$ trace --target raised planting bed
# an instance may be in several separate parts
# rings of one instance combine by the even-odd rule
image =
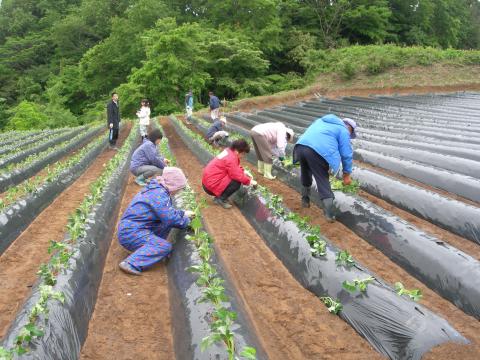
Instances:
[[[9,131],[1,134],[0,137],[0,146],[4,146],[12,144],[20,140],[25,139],[31,136],[34,136],[38,134],[46,132],[50,132],[52,130],[44,130],[42,131],[38,130],[35,130],[31,131]]]
[[[480,244],[480,208],[469,205],[464,203],[418,187],[414,185],[405,183],[370,170],[356,167],[351,174],[355,179],[359,181],[361,188],[371,194],[385,200],[394,205],[439,226],[465,238]]]
[[[431,186],[456,194],[473,201],[480,202],[480,180],[472,177],[435,167],[426,165],[414,161],[399,158],[357,148],[354,152],[354,159],[397,173],[425,184]]]
[[[12,169],[4,169],[2,174],[0,172],[0,192],[3,192],[11,186],[18,184],[32,176],[48,165],[54,163],[69,153],[82,147],[103,131],[104,126],[97,126],[84,134],[80,134],[68,141],[57,145],[38,154],[29,157]]]
[[[103,173],[92,185],[90,194],[86,195],[84,201],[70,217],[66,235],[61,243],[52,242],[49,251],[53,255],[47,264],[41,265],[39,270],[40,280],[33,286],[31,294],[19,311],[2,342],[4,354],[10,355],[17,354],[29,359],[78,359],[80,350],[88,332],[88,324],[96,302],[97,292],[101,279],[104,262],[112,235],[122,193],[126,184],[129,162],[134,146],[138,139],[138,128],[134,127],[121,149],[106,165]]]
[[[434,166],[480,179],[480,162],[453,156],[440,154],[412,148],[407,148],[383,144],[374,143],[356,139],[355,144],[358,148],[370,151],[407,159]]]
[[[72,129],[66,133],[49,135],[45,135],[44,140],[46,141],[36,141],[35,143],[31,144],[25,148],[21,148],[20,151],[0,158],[0,168],[2,168],[12,164],[18,163],[29,157],[31,155],[35,154],[40,153],[54,146],[70,139],[80,132],[89,129],[85,126],[77,129]]]
[[[105,148],[107,144],[107,137],[102,137],[89,144],[76,154],[65,161],[58,163],[42,177],[35,177],[25,180],[23,183],[9,189],[6,193],[4,198],[0,202],[0,255],[4,252],[10,244],[56,197],[79,177]]]
[[[349,254],[330,245],[327,240],[320,235],[319,229],[309,226],[305,220],[290,212],[278,203],[282,201],[273,195],[265,202],[265,188],[260,193],[244,188],[236,196],[235,200],[244,214],[284,264],[303,286],[322,298],[331,312],[337,313],[376,348],[381,353],[391,358],[419,358],[434,346],[447,341],[453,341],[465,344],[469,342],[464,338],[443,319],[432,313],[427,309],[405,297],[400,296],[390,287],[353,260]],[[196,134],[190,131],[174,117],[169,118],[181,138],[202,163],[206,163],[213,157],[210,147]]]
[[[179,360],[188,359],[267,359],[257,339],[256,335],[240,303],[235,300],[237,297],[234,290],[223,267],[216,256],[213,243],[214,239],[205,231],[201,215],[201,210],[204,204],[197,201],[192,188],[188,187],[173,200],[177,208],[188,209],[194,211],[196,215],[191,224],[194,233],[188,233],[183,230],[173,229],[169,237],[174,246],[174,251],[168,262],[167,269],[169,277],[169,290],[172,318],[172,325],[175,354],[175,358]],[[164,137],[159,147],[159,152],[174,165],[176,161],[172,154],[168,145],[168,140]],[[155,118],[152,125],[162,130]]]
[[[17,141],[12,144],[7,145],[0,147],[0,156],[4,156],[9,153],[14,152],[22,151],[23,149],[31,144],[37,143],[40,140],[42,140],[51,135],[59,135],[68,131],[71,128],[62,128],[53,130],[45,131],[39,134],[33,135],[28,138],[28,140],[23,141]]]
[[[337,211],[339,215],[337,219],[384,253],[432,289],[470,315],[480,318],[480,292],[476,289],[480,283],[469,286],[470,280],[466,281],[465,276],[471,272],[480,272],[479,263],[468,255],[434,237],[427,234],[398,217],[366,200],[354,195],[335,191]],[[278,178],[301,194],[301,187],[299,169],[295,168],[288,169],[276,163],[273,167]],[[476,224],[473,228],[478,229],[478,222],[470,217],[462,232],[468,233],[473,236],[477,236],[478,230],[468,230],[471,223]],[[312,200],[318,207],[323,207],[316,191],[312,191]],[[248,154],[246,159],[256,165],[256,157],[253,151]],[[458,268],[452,269],[450,265],[452,262],[460,264]]]

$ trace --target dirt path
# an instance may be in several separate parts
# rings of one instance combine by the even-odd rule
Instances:
[[[137,277],[125,274],[118,268],[119,262],[128,255],[127,251],[120,246],[117,239],[117,231],[115,230],[107,257],[102,279],[94,312],[90,322],[88,336],[81,352],[81,359],[100,360],[104,359],[121,360],[134,360],[174,359],[170,309],[168,291],[168,279],[165,264],[161,263]],[[122,201],[120,212],[122,214],[136,193],[141,189],[135,184],[133,176],[130,176]]]
[[[268,187],[274,193],[282,195],[284,202],[287,207],[303,216],[308,216],[312,223],[320,226],[323,234],[335,245],[350,252],[355,259],[389,283],[400,281],[408,288],[420,289],[424,295],[421,303],[444,318],[474,344],[470,346],[446,345],[440,347],[431,353],[436,355],[430,358],[450,360],[453,353],[458,359],[478,359],[480,352],[480,322],[474,318],[467,315],[450,302],[444,299],[408,273],[402,268],[394,263],[380,251],[376,249],[339,222],[332,224],[326,222],[321,209],[313,205],[308,210],[301,207],[300,195],[295,191],[279,181],[271,181],[259,176],[254,167],[250,165],[250,169],[256,173],[259,183]]]
[[[348,325],[338,317],[329,313],[323,303],[314,295],[303,288],[290,274],[237,209],[225,210],[214,205],[208,200],[209,206],[203,212],[205,222],[209,232],[215,240],[216,251],[226,265],[227,270],[252,321],[263,345],[270,359],[375,359],[382,357]],[[180,167],[185,171],[194,190],[199,194],[204,194],[201,188],[201,176],[202,166],[176,134],[169,122],[164,119],[161,122]]]
[[[94,182],[104,169],[104,164],[117,153],[112,150],[106,150],[101,153],[80,178],[58,196],[50,206],[45,209],[9,247],[0,258],[0,339],[4,336],[7,329],[19,309],[22,305],[32,286],[38,277],[36,273],[40,264],[50,258],[47,249],[51,240],[61,241],[64,237],[68,216],[74,209],[78,207],[88,192],[90,184]],[[119,144],[120,146],[130,131],[130,126],[125,126],[120,133]]]

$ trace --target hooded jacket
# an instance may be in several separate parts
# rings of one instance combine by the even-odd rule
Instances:
[[[353,152],[350,141],[350,135],[343,121],[335,115],[329,114],[314,121],[301,136],[295,145],[302,145],[310,147],[327,161],[333,173],[338,173],[341,163],[343,167],[343,172],[349,174],[352,172]]]

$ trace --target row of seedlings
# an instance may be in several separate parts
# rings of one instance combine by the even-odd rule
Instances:
[[[0,156],[0,169],[8,166],[11,164],[19,163],[31,155],[37,154],[65,141],[69,140],[76,134],[80,132],[88,129],[86,125],[84,127],[72,129],[61,134],[55,134],[47,135],[40,140],[38,140],[22,148],[18,148],[16,152],[7,154],[7,155]]]
[[[188,234],[184,231],[174,229],[170,236],[176,250],[168,262],[167,270],[170,279],[169,283],[173,317],[172,322],[174,339],[175,355],[177,359],[211,359],[215,358],[232,360],[237,359],[261,359],[265,358],[263,351],[257,343],[254,332],[246,319],[239,303],[235,301],[235,295],[232,287],[215,254],[213,239],[203,228],[201,209],[205,206],[205,202],[198,202],[191,187],[188,187],[173,199],[177,207],[193,211],[195,213],[190,226],[193,232]],[[160,153],[169,160],[171,165],[175,165],[176,161],[168,145],[168,140],[164,137],[159,147]],[[153,122],[154,127],[162,129],[155,118]]]
[[[51,130],[35,130],[27,131],[17,130],[19,131],[13,130],[15,131],[8,131],[0,134],[0,146],[4,146],[29,137],[32,136],[46,132],[48,132]]]
[[[53,165],[48,165],[43,173],[29,178],[20,184],[9,188],[2,196],[0,200],[0,222],[2,225],[0,228],[0,254],[2,254],[11,243],[57,196],[78,178],[90,165],[101,152],[106,148],[107,142],[106,138],[102,134],[98,138],[91,142],[74,155]]]
[[[474,201],[480,200],[480,180],[464,174],[452,173],[452,169],[466,169],[473,174],[477,169],[480,173],[480,163],[474,160],[464,159],[441,154],[433,154],[429,152],[411,148],[399,148],[390,145],[367,143],[366,149],[355,149],[354,155],[355,159],[395,172],[421,182],[441,188]],[[362,189],[375,195],[385,194],[387,196],[381,198],[424,219],[456,234],[475,242],[480,243],[480,232],[479,211],[478,207],[468,205],[461,201],[449,199],[432,192],[413,185],[409,186],[411,192],[419,195],[407,198],[397,195],[403,191],[407,185],[390,177],[379,174],[357,166],[352,175],[361,181]],[[449,170],[424,165],[411,160],[406,160],[405,157],[421,161],[435,159],[435,165],[442,165]],[[371,183],[381,181],[391,189],[394,188],[394,192],[383,191]],[[388,154],[395,155],[396,157],[381,154],[385,148],[392,150]],[[445,211],[440,212],[438,207],[437,200],[441,202]],[[355,145],[366,143],[361,140],[355,140]],[[447,214],[458,214],[452,218]],[[426,201],[418,202],[419,197]]]
[[[281,197],[270,193],[267,189],[260,187],[254,191],[243,188],[237,194],[235,200],[244,215],[276,255],[303,286],[321,298],[331,311],[336,313],[371,343],[373,347],[383,354],[391,358],[419,358],[433,347],[444,342],[451,341],[465,344],[469,342],[443,319],[422,306],[399,294],[405,294],[417,299],[419,295],[417,291],[408,291],[400,284],[396,284],[397,291],[353,260],[350,254],[335,247],[321,235],[319,229],[308,224],[308,220],[293,213],[283,206]],[[170,118],[178,133],[193,153],[205,164],[213,155],[202,136],[189,129],[182,123],[172,116]]]
[[[51,147],[41,152],[29,156],[19,163],[12,163],[0,169],[0,191],[4,191],[11,186],[18,184],[35,174],[46,166],[55,162],[71,152],[79,149],[83,147],[104,130],[104,126],[96,126],[86,132],[81,133],[68,140]]]
[[[45,139],[50,137],[54,135],[58,136],[70,130],[72,128],[60,128],[58,129],[50,130],[34,135],[30,136],[26,139],[21,141],[14,141],[13,143],[1,146],[0,147],[0,155],[2,158],[7,154],[13,153],[17,153],[24,150],[33,143],[37,144],[41,141],[46,141]]]
[[[60,242],[52,242],[48,249],[51,258],[47,263],[40,265],[38,273],[39,279],[32,289],[31,294],[16,316],[0,346],[0,359],[12,359],[16,356],[25,356],[29,358],[56,359],[78,359],[81,347],[87,335],[89,321],[93,311],[107,253],[114,229],[115,220],[126,183],[130,159],[134,146],[138,141],[138,126],[134,126],[121,148],[113,158],[109,160],[99,178],[91,184],[89,193],[80,205],[69,217],[64,240]]]
[[[338,220],[425,284],[468,314],[480,319],[480,279],[480,262],[468,254],[413,226],[397,216],[363,198],[352,193],[335,191],[335,206]],[[462,229],[457,223],[456,228],[473,238],[478,237],[478,218],[470,216],[476,208],[448,200],[448,206],[455,206],[456,211],[466,215],[464,219],[459,220],[459,224],[466,224]],[[301,194],[300,172],[298,168],[284,166],[276,161],[274,168],[277,178]],[[415,203],[415,197],[404,193],[404,187],[395,187],[395,194],[402,194],[402,198],[410,204]],[[380,179],[377,188],[381,187],[384,182],[394,186],[402,183],[381,175],[377,175]],[[321,208],[323,204],[316,191],[312,191],[311,201]],[[431,211],[431,218],[441,219],[445,217],[439,213],[440,208]],[[422,189],[418,188],[416,194],[420,197],[425,198],[431,195]],[[375,173],[364,169],[355,171],[370,174],[370,178],[373,183]],[[256,164],[256,159],[253,154],[246,159]],[[452,263],[456,264],[455,270],[450,267]],[[341,187],[338,181],[333,187]],[[364,180],[360,187],[365,187]],[[204,126],[201,131],[206,131]],[[415,208],[409,205],[409,209]]]

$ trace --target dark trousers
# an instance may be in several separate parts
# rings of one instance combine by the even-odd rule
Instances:
[[[294,150],[295,152],[295,158],[300,162],[301,170],[301,182],[303,187],[310,187],[312,184],[312,174],[315,179],[320,197],[322,200],[328,198],[334,198],[334,195],[331,189],[329,178],[329,165],[326,160],[311,148],[303,145],[296,145]]]
[[[119,133],[119,129],[118,127],[114,127],[110,129],[109,134],[109,141],[112,146],[114,146],[115,145],[118,138]]]
[[[225,201],[240,188],[241,184],[241,183],[235,180],[232,180],[219,197],[221,199]],[[209,190],[202,184],[202,186],[204,190],[208,195],[214,196],[216,195]]]

